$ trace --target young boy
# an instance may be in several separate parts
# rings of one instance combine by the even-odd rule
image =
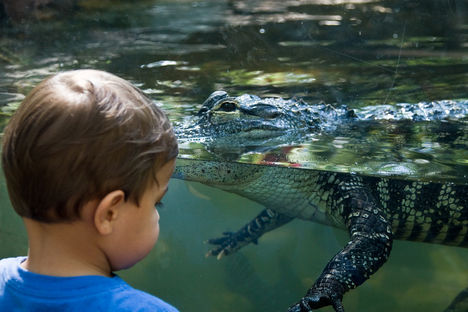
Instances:
[[[28,256],[0,260],[0,311],[178,311],[173,307],[157,298],[129,286],[112,272],[130,267],[145,257],[157,241],[159,232],[159,216],[155,207],[165,194],[178,151],[176,140],[169,121],[163,112],[130,83],[106,72],[91,70],[78,70],[58,74],[43,81],[27,96],[5,129],[3,140],[2,164],[12,205],[23,219],[29,239]]]

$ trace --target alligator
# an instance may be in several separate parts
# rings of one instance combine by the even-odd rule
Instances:
[[[242,151],[265,150],[271,147],[294,142],[303,142],[310,134],[323,133],[333,133],[336,137],[341,133],[358,132],[365,126],[371,125],[376,122],[413,122],[425,123],[429,127],[429,131],[436,134],[445,142],[466,145],[468,141],[467,133],[463,127],[452,127],[450,121],[464,119],[468,116],[468,100],[446,100],[413,104],[407,103],[402,103],[395,105],[379,105],[369,106],[358,109],[351,109],[344,105],[336,107],[332,105],[320,103],[311,105],[301,99],[261,98],[254,95],[246,94],[236,97],[231,97],[224,91],[214,91],[203,104],[196,116],[188,116],[185,122],[176,126],[176,134],[181,142],[202,142],[207,145],[207,149],[216,151],[225,150],[242,149]],[[432,128],[433,124],[427,124],[428,122],[441,121]]]
[[[330,305],[337,311],[345,311],[341,300],[346,292],[362,284],[384,264],[389,257],[394,239],[399,239],[468,247],[468,185],[446,182],[422,181],[393,177],[382,177],[298,168],[241,163],[232,161],[183,159],[179,157],[173,178],[198,182],[240,195],[262,204],[265,208],[257,217],[236,232],[226,232],[222,237],[209,240],[214,246],[207,254],[220,258],[233,253],[248,244],[257,241],[260,236],[285,224],[296,218],[322,223],[349,231],[350,241],[328,263],[313,285],[300,300],[289,308],[289,312],[304,312]],[[413,121],[464,118],[468,110],[468,101],[444,101],[414,105],[402,104],[394,109],[377,107],[356,111],[343,107],[336,108],[323,104],[308,106],[303,101],[276,99],[262,99],[248,94],[233,99],[224,92],[215,92],[205,101],[194,123],[177,130],[180,140],[194,138],[192,131],[202,137],[209,136],[213,141],[224,140],[234,146],[247,141],[247,145],[262,142],[289,140],[312,131],[334,131],[358,120],[372,120],[380,118],[408,119]],[[468,304],[468,287],[452,302],[447,311],[453,311]]]

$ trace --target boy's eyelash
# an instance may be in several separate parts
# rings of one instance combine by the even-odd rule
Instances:
[[[158,202],[155,204],[155,208],[160,209],[164,208],[164,204],[162,202]]]

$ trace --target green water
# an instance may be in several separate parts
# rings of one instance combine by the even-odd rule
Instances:
[[[321,101],[357,108],[369,105],[468,98],[468,6],[465,1],[222,1],[167,1],[145,0],[130,4],[117,0],[112,6],[98,5],[100,1],[88,1],[75,14],[62,20],[18,25],[0,24],[0,129],[26,93],[43,78],[60,70],[90,68],[107,70],[132,81],[164,108],[174,122],[194,114],[212,91],[222,89],[233,95],[248,93],[264,96],[301,97],[311,104]],[[297,220],[261,238],[258,245],[247,246],[237,254],[218,260],[204,256],[210,247],[202,242],[227,230],[237,230],[262,209],[258,204],[199,184],[172,180],[161,213],[161,237],[154,250],[143,262],[120,274],[132,285],[161,297],[184,311],[283,311],[305,294],[326,263],[347,241],[346,233],[329,227]],[[468,286],[468,250],[424,243],[395,242],[391,257],[381,270],[362,286],[346,295],[344,301],[347,311],[442,311],[460,290]],[[416,131],[416,139],[401,144],[401,134],[375,131],[373,140],[354,143],[347,149],[344,138],[322,137],[295,147],[292,160],[325,169],[345,171],[355,168],[372,171],[385,160],[394,174],[441,176],[467,184],[468,150],[465,146],[433,145],[422,127]],[[11,209],[2,177],[0,181],[0,257],[25,255],[27,246],[26,236],[20,220]],[[182,154],[204,157],[203,147],[183,146]],[[261,154],[239,155],[240,161],[255,162]],[[359,154],[366,149],[366,159]]]
[[[219,236],[224,231],[238,229],[260,211],[262,207],[250,201],[199,184],[173,180],[169,186],[170,190],[163,201],[165,207],[161,212],[161,233],[159,241],[148,257],[134,267],[119,274],[132,285],[165,299],[183,311],[286,311],[287,307],[299,299],[312,284],[330,258],[346,243],[347,235],[342,231],[313,223],[297,220],[260,238],[258,245],[247,246],[238,253],[218,260],[204,256],[210,247],[203,241]],[[459,292],[467,286],[468,250],[446,246],[407,242],[395,242],[391,257],[384,267],[362,286],[346,295],[344,301],[347,311],[442,311]],[[2,186],[1,201],[1,215],[0,257],[24,255],[26,251],[26,238],[19,219],[11,212]],[[333,311],[329,307],[322,311]]]

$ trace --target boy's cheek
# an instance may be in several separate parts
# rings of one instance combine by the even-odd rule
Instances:
[[[115,271],[129,268],[146,257],[155,245],[159,237],[160,228],[159,223],[160,217],[158,212],[156,209],[152,208],[150,215],[141,215],[132,224],[126,224],[118,234],[112,243],[111,248],[108,252],[107,257],[110,261],[111,268]],[[142,209],[141,207],[137,209]]]

